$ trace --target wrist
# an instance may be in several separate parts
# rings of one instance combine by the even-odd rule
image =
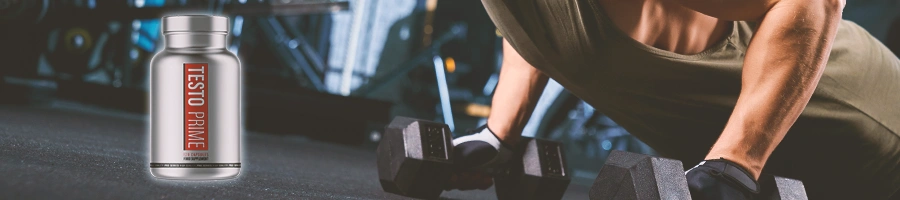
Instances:
[[[515,144],[519,140],[521,136],[519,130],[519,134],[513,134],[510,126],[504,123],[500,123],[492,122],[489,118],[487,125],[488,129],[504,144]]]
[[[720,197],[711,199],[755,199],[753,196],[760,193],[760,186],[757,180],[754,179],[747,170],[732,161],[725,159],[710,159],[702,162],[685,172],[686,177],[692,190],[697,190],[699,196],[710,196],[711,188],[730,188],[735,192],[741,193],[744,198],[724,198]],[[713,192],[713,196],[725,194],[723,193]],[[712,191],[717,191],[717,189],[712,189]],[[696,191],[691,191],[692,195]],[[737,194],[731,193],[732,196]],[[732,183],[730,184],[722,184],[724,183]]]
[[[751,159],[747,156],[741,156],[743,155],[727,152],[712,151],[703,159],[706,160],[724,159],[734,163],[743,168],[752,176],[754,180],[758,180],[762,170],[765,162]]]

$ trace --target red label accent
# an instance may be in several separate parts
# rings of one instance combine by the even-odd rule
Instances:
[[[208,75],[209,69],[207,63],[185,63],[184,68],[184,150],[208,150],[208,129],[209,125],[208,116]]]

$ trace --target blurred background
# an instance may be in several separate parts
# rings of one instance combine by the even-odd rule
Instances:
[[[162,48],[162,36],[159,30],[160,16],[172,14],[215,14],[229,17],[232,27],[228,49],[242,58],[245,82],[245,128],[250,131],[276,135],[300,135],[317,142],[337,144],[372,151],[379,140],[384,126],[395,116],[407,116],[448,123],[457,136],[484,123],[491,107],[491,96],[496,85],[502,56],[500,36],[479,0],[76,0],[0,0],[0,104],[16,106],[52,106],[104,112],[119,112],[137,116],[147,115],[148,64],[153,55]],[[611,120],[552,81],[547,87],[523,135],[562,141],[576,182],[590,184],[611,149],[653,154],[653,150],[633,137]],[[847,0],[844,18],[858,23],[896,52],[900,52],[900,0]]]

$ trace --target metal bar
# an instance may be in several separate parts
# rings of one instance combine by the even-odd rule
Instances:
[[[543,118],[545,117],[548,112],[548,110],[559,96],[565,89],[557,82],[553,79],[550,79],[545,87],[544,92],[543,92],[533,110],[531,117],[526,124],[522,131],[522,136],[535,137],[535,136]]]
[[[275,14],[286,13],[297,13],[314,14],[327,13],[348,10],[349,8],[349,1],[319,0],[282,0],[280,1],[271,1],[271,12]]]
[[[452,133],[455,128],[449,97],[448,87],[444,69],[443,60],[439,55],[434,55],[433,60],[436,77],[439,93],[444,123],[448,125]]]
[[[244,20],[243,16],[237,15],[239,16],[234,16],[234,20],[231,33],[232,37],[231,44],[230,42],[229,50],[236,55],[239,55],[239,51],[241,44],[241,37],[243,30]]]
[[[365,13],[366,4],[366,0],[356,1],[354,8],[354,14],[348,42],[347,54],[345,58],[339,91],[341,95],[348,96],[351,94],[352,74],[356,65],[357,56],[358,52],[359,40],[363,17]]]
[[[290,48],[284,38],[286,38],[286,34],[283,29],[274,17],[268,17],[259,19],[260,23],[259,24],[261,28],[267,37],[262,37],[269,40],[274,47],[283,51],[274,51],[281,56],[278,56],[295,71],[295,76],[302,72],[314,86],[317,91],[324,91],[325,89],[322,79],[316,74],[315,70],[308,66],[302,55],[294,49]]]
[[[296,64],[296,67],[303,71],[303,72],[315,86],[318,91],[325,91],[324,81],[322,79],[320,74],[315,69],[310,66],[308,61],[305,56],[300,53],[290,42],[296,42],[298,41],[284,40],[288,36],[285,30],[275,17],[269,17],[268,20],[270,24],[272,29],[276,31],[277,34],[284,37],[281,37],[282,41],[279,42],[282,48],[287,52],[289,57],[293,59]]]
[[[284,29],[289,33],[297,43],[300,50],[310,62],[310,63],[315,70],[317,70],[317,75],[323,76],[326,70],[326,66],[322,58],[318,52],[311,46],[303,33],[294,27],[286,26],[289,27]]]
[[[361,87],[356,89],[352,94],[354,96],[362,96],[364,97],[393,81],[412,70],[418,67],[418,64],[431,60],[432,56],[436,55],[442,45],[457,38],[465,37],[467,26],[461,23],[459,24],[454,24],[447,33],[443,34],[437,39],[432,42],[432,45],[418,53],[416,56],[405,62],[390,72],[384,73],[385,75],[381,77],[374,78],[366,84]]]
[[[330,41],[333,21],[333,19],[330,15],[326,15],[322,14],[324,15],[320,15],[320,21],[318,29],[318,33],[316,34],[316,38],[311,41],[316,41],[317,52],[322,53],[319,55],[325,55],[322,57],[327,57],[328,55]]]

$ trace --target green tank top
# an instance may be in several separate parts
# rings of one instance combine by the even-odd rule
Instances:
[[[755,29],[754,23],[734,22],[728,36],[703,52],[692,55],[683,55],[655,48],[636,41],[619,30],[603,13],[596,0],[521,1],[513,0],[483,0],[488,13],[504,37],[526,61],[564,86],[567,90],[595,107],[664,156],[682,160],[685,165],[694,165],[703,158],[721,133],[734,107],[741,89],[741,75],[744,56]],[[801,179],[805,182],[811,199],[833,199],[836,192],[856,194],[849,199],[858,199],[861,191],[876,198],[883,197],[900,187],[900,111],[900,60],[859,25],[842,20],[824,73],[808,105],[769,160],[764,172]]]

